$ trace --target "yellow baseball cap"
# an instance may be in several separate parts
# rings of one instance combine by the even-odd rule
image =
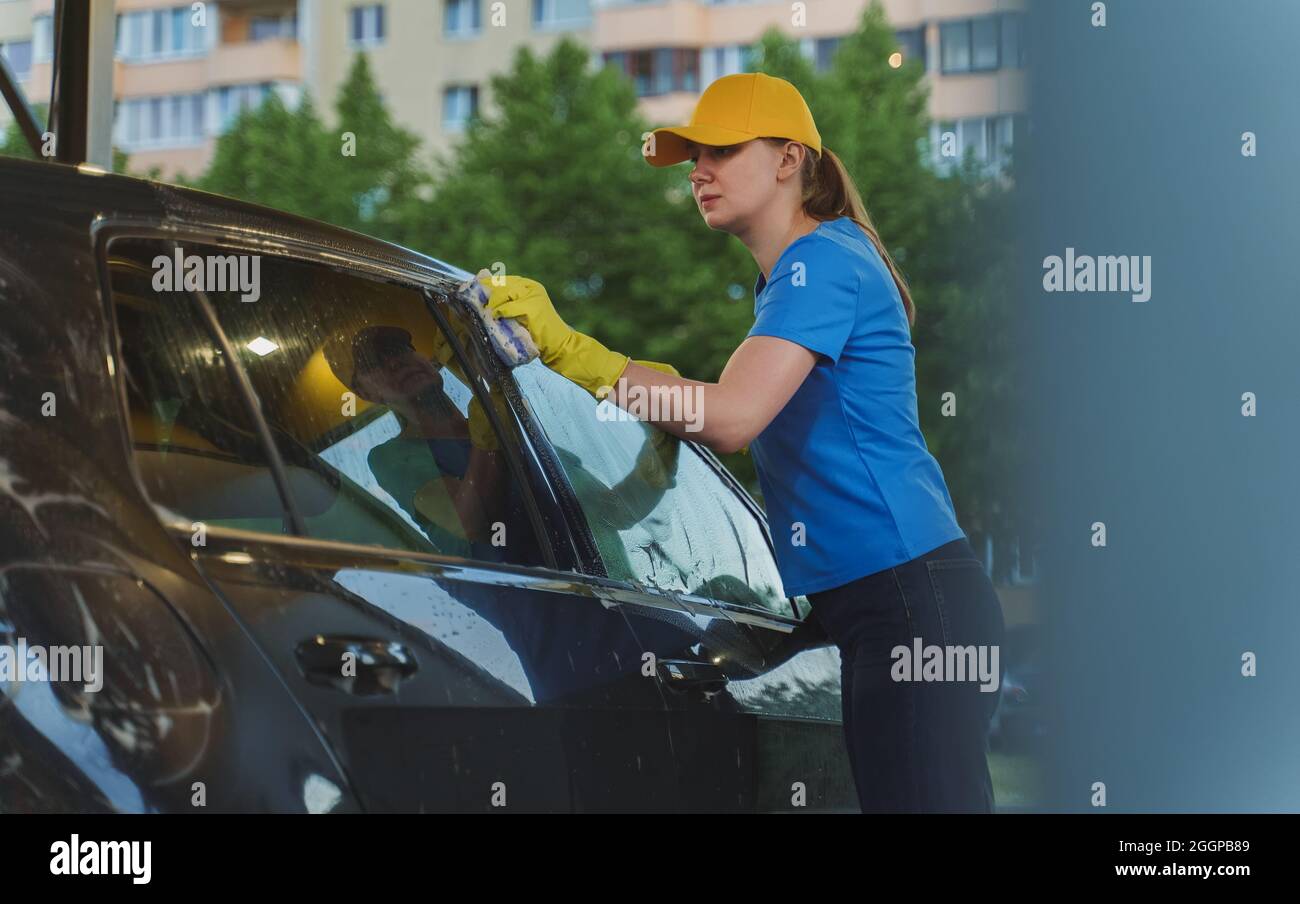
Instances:
[[[733,145],[759,138],[784,138],[801,142],[819,154],[822,150],[821,138],[807,104],[796,88],[788,81],[761,73],[741,73],[722,77],[711,83],[698,100],[690,124],[685,126],[657,128],[653,132],[653,153],[644,156],[652,166],[665,167],[689,159],[686,142],[717,146]]]

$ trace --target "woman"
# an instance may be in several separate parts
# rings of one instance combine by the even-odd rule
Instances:
[[[992,811],[993,794],[985,756],[988,723],[997,703],[1003,617],[994,589],[959,525],[939,465],[928,451],[918,425],[910,292],[874,228],[849,175],[822,142],[805,101],[790,83],[759,73],[717,79],[701,96],[689,126],[656,129],[644,150],[652,166],[692,161],[692,191],[706,226],[732,234],[746,245],[758,266],[754,325],[715,384],[689,380],[642,366],[566,326],[537,282],[513,276],[491,291],[488,304],[495,316],[519,318],[536,340],[545,363],[594,393],[620,404],[658,388],[692,388],[703,405],[689,433],[680,411],[653,419],[663,430],[728,453],[750,446],[762,486],[778,565],[788,595],[807,594],[813,613],[841,654],[843,724],[862,811]],[[991,681],[978,679],[975,658],[992,671]],[[936,665],[931,645],[946,654]]]

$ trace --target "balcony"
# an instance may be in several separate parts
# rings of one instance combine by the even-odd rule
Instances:
[[[791,27],[791,4],[779,2],[709,5],[693,0],[664,0],[652,3],[620,3],[598,7],[595,22],[594,45],[601,50],[626,50],[657,46],[695,46],[754,42],[768,27],[776,27],[792,37],[818,37],[846,34],[855,28],[868,0],[813,0],[808,5],[807,27]],[[888,6],[899,5],[892,0]]]
[[[272,38],[262,40],[219,44],[207,58],[207,85],[215,85],[288,81],[299,82],[301,75],[300,45],[297,40],[286,38]]]

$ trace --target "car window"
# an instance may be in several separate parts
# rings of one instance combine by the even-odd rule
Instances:
[[[115,260],[112,265],[113,292],[135,465],[150,500],[178,520],[189,519],[211,525],[274,533],[289,532],[285,511],[263,446],[225,366],[224,355],[203,324],[197,306],[171,304],[151,290],[151,274],[147,267],[128,260]]]
[[[109,267],[122,347],[135,453],[152,500],[185,517],[213,525],[285,532],[287,523],[272,476],[221,349],[206,326],[196,294],[167,277],[198,262],[190,290],[200,284],[251,385],[285,467],[288,488],[309,537],[518,564],[545,564],[522,491],[483,405],[472,390],[463,365],[420,291],[286,258],[240,254],[213,246],[184,243],[179,252],[168,242],[118,238],[109,247]]]
[[[693,447],[645,422],[632,420],[609,402],[596,403],[586,391],[536,361],[512,371],[534,418],[541,425],[575,491],[610,577],[664,590],[677,591],[750,606],[789,616],[795,614],[784,593],[771,551],[757,518]]]

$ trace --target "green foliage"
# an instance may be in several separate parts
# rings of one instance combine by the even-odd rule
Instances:
[[[395,222],[402,207],[393,200],[412,196],[423,177],[415,160],[418,138],[393,123],[376,90],[365,55],[357,54],[336,103],[337,128],[329,128],[318,114],[312,98],[306,94],[295,109],[289,110],[274,91],[258,107],[244,111],[218,140],[210,167],[196,185],[203,189],[267,205],[387,239],[399,238],[402,228]]]
[[[32,160],[42,159],[29,146],[16,120],[10,120],[0,140],[0,155]],[[126,173],[128,169],[128,156],[115,145],[112,149],[112,172]],[[46,123],[48,114],[47,104],[35,104],[32,109],[38,123]]]
[[[325,144],[327,138],[310,97],[304,97],[295,110],[288,109],[274,91],[257,107],[242,111],[227,131],[218,139],[211,165],[197,184],[200,188],[334,223],[346,216],[347,208],[343,198],[333,190],[335,174],[328,165]]]
[[[342,164],[337,174],[339,182],[330,189],[346,198],[351,220],[339,224],[389,240],[397,239],[403,231],[402,222],[407,203],[417,197],[428,177],[417,162],[416,155],[420,142],[416,135],[398,126],[389,115],[373,79],[366,55],[358,52],[338,96],[335,107],[337,127],[330,146],[328,137],[324,146]],[[343,156],[340,152],[344,134],[355,136],[355,156]]]
[[[0,156],[14,157],[31,160],[39,159],[39,155],[30,148],[16,120],[11,120],[7,126],[0,144]],[[45,105],[37,105],[32,108],[38,123],[45,123],[47,116],[47,110]]]

